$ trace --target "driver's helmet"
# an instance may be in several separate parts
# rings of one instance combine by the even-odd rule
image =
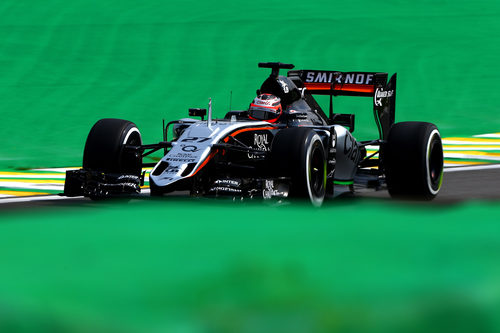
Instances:
[[[267,94],[261,94],[256,97],[250,105],[249,110],[249,118],[256,120],[261,120],[273,123],[276,122],[282,113],[282,109],[281,102],[280,98],[274,95],[265,93]]]

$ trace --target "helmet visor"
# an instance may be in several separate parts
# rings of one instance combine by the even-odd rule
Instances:
[[[278,117],[279,115],[279,110],[275,110],[270,108],[261,107],[253,106],[249,109],[249,114],[252,118],[260,120],[265,120],[274,119]]]

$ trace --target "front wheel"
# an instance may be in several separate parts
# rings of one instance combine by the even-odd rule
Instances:
[[[92,128],[87,138],[84,151],[83,164],[84,169],[108,173],[120,173],[140,176],[142,169],[142,158],[140,152],[125,149],[126,145],[138,146],[142,144],[141,135],[136,125],[132,122],[120,119],[100,119]]]
[[[283,173],[291,178],[290,196],[309,199],[313,205],[320,206],[324,200],[326,189],[326,156],[324,147],[320,136],[313,130],[309,128],[289,128],[279,131],[273,140],[272,147],[272,154],[274,162],[278,172]]]
[[[398,198],[406,198],[424,200],[432,200],[438,193],[442,185],[443,173],[443,148],[440,134],[437,128],[434,124],[423,122],[402,122],[394,124],[390,130],[382,155],[388,189],[391,196]]]

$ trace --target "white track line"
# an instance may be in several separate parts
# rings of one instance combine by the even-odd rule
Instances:
[[[444,146],[443,149],[445,152],[448,151],[479,151],[477,152],[484,151],[500,151],[500,145],[492,146],[494,145],[481,147],[470,145],[472,146]]]
[[[81,168],[79,167],[67,167],[63,168],[47,168],[33,169],[29,171],[38,171],[53,172],[64,173],[68,170],[76,170]]]
[[[467,159],[481,160],[496,161],[500,161],[500,156],[494,156],[486,154],[471,154],[451,153],[446,153],[445,151],[444,155],[444,159],[448,158]]]
[[[50,200],[54,200],[73,199],[84,198],[82,197],[68,197],[56,195],[47,195],[45,196],[39,196],[19,197],[15,197],[3,199],[0,200],[0,204],[12,203],[27,202],[41,201]]]
[[[11,188],[20,189],[31,190],[29,189],[44,190],[60,190],[62,191],[64,187],[64,184],[59,184],[53,183],[55,184],[47,183],[34,183],[16,182],[12,182],[14,181],[8,182],[0,181],[0,187]]]
[[[483,138],[500,138],[500,133],[492,133],[488,134],[475,135],[472,137]]]
[[[65,179],[65,174],[57,175],[36,174],[32,173],[27,174],[7,173],[1,173],[0,171],[0,179],[30,179],[34,178],[35,179]]]
[[[500,164],[496,164],[492,165],[482,165],[470,166],[456,167],[452,167],[446,168],[445,167],[444,172],[451,172],[470,171],[484,170],[493,169],[500,169]]]
[[[498,144],[500,141],[496,139],[488,139],[490,140],[485,139],[484,141],[477,141],[481,139],[479,139],[473,140],[475,139],[463,140],[443,139],[442,142],[443,145],[493,145]]]

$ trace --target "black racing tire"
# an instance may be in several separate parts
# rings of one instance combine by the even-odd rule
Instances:
[[[279,131],[273,140],[271,149],[272,163],[275,171],[282,175],[291,178],[290,197],[309,199],[313,205],[320,206],[323,202],[326,190],[326,153],[320,136],[312,128],[289,128]]]
[[[435,198],[441,188],[443,177],[443,148],[440,134],[437,128],[434,124],[423,122],[401,122],[393,125],[390,130],[387,140],[382,152],[382,162],[384,167],[388,189],[391,196],[395,198],[406,199],[427,200],[431,200]]]
[[[119,173],[136,175],[140,175],[142,171],[142,158],[140,152],[128,151],[124,149],[125,145],[142,145],[142,140],[141,135],[136,125],[130,121],[119,119],[100,119],[92,128],[89,133],[85,146],[83,158],[83,168],[89,170],[97,171],[107,173]]]

